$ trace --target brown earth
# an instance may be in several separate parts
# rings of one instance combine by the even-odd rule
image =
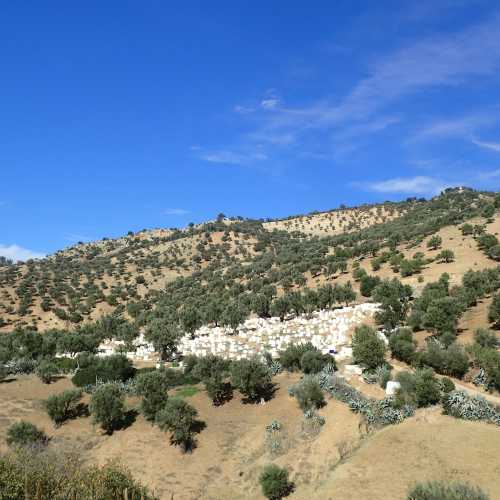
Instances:
[[[297,374],[282,374],[275,379],[278,385],[275,398],[263,405],[243,404],[238,394],[228,403],[216,409],[202,390],[187,400],[197,409],[206,426],[197,437],[197,447],[192,453],[182,454],[178,448],[171,446],[167,435],[147,422],[139,415],[131,426],[108,437],[92,425],[90,417],[78,418],[55,430],[42,407],[42,401],[49,395],[71,387],[71,382],[65,377],[50,385],[43,384],[34,376],[23,376],[0,384],[0,451],[6,451],[4,437],[8,425],[20,419],[25,419],[44,429],[51,438],[50,446],[77,450],[90,462],[103,463],[110,459],[118,459],[127,465],[135,477],[152,488],[163,499],[200,499],[223,500],[263,498],[258,483],[258,477],[263,466],[272,461],[287,468],[297,489],[290,498],[347,499],[402,499],[409,486],[419,479],[467,479],[489,491],[494,499],[500,495],[500,485],[497,480],[500,469],[500,432],[492,425],[459,421],[439,414],[439,409],[420,410],[416,416],[402,424],[367,435],[362,431],[359,418],[342,403],[332,400],[319,412],[327,419],[318,437],[305,437],[301,431],[302,414],[295,401],[287,394],[287,388],[299,378]],[[273,458],[264,447],[265,427],[275,418],[282,423],[288,452]],[[136,399],[128,399],[129,408],[137,405]],[[359,383],[360,388],[374,387]]]

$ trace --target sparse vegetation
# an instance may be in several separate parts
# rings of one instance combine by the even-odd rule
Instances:
[[[274,464],[271,464],[266,466],[259,477],[259,481],[261,485],[263,495],[270,500],[279,500],[289,495],[293,490],[293,484],[289,480],[289,475],[287,469],[281,468]]]
[[[7,435],[6,440],[8,445],[12,447],[15,446],[40,446],[46,444],[48,438],[44,432],[31,423],[23,420],[22,420],[11,425],[7,430]]]
[[[456,482],[448,483],[440,481],[430,481],[432,482],[420,483],[411,488],[410,492],[408,493],[407,500],[489,500],[489,496],[478,487],[470,485],[466,483]]]

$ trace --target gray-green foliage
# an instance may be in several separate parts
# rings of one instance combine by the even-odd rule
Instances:
[[[379,337],[374,329],[367,325],[363,325],[356,327],[352,340],[353,356],[355,363],[359,364],[368,369],[374,369],[384,363],[385,359],[385,351],[386,349],[384,341]]]
[[[467,420],[480,420],[500,425],[500,409],[489,403],[486,399],[479,395],[471,396],[463,391],[452,391],[443,399],[443,409],[446,414],[459,418]]]
[[[141,405],[141,411],[147,420],[154,421],[159,410],[160,411],[167,401],[168,397],[169,382],[167,377],[163,370],[157,370],[149,372],[143,373],[137,376],[136,379],[135,387],[137,395],[142,396]]]
[[[50,360],[42,360],[39,364],[36,369],[36,374],[40,379],[44,383],[48,384],[52,382],[54,376],[58,373],[58,369],[54,362]]]
[[[267,398],[271,395],[272,387],[272,377],[269,368],[257,358],[255,357],[250,359],[243,359],[232,363],[230,369],[231,384],[237,389],[250,401],[256,402],[261,398]]]
[[[125,403],[124,396],[118,387],[112,384],[104,384],[97,389],[92,395],[90,405],[90,412],[93,418],[94,423],[100,424],[103,429],[108,433],[112,433],[112,431],[118,428],[123,422],[125,415]]]
[[[301,423],[301,432],[303,437],[308,438],[316,436],[319,433],[326,422],[326,420],[323,416],[319,415],[315,409],[309,409],[304,412],[304,418]]]
[[[317,376],[311,375],[305,375],[300,381],[289,388],[289,394],[295,397],[301,409],[304,411],[312,409],[319,408],[324,405],[324,395]]]
[[[46,443],[48,439],[45,433],[33,424],[26,421],[22,420],[11,425],[7,430],[7,434],[6,441],[9,446],[33,446],[42,445]]]
[[[287,470],[274,464],[271,464],[266,466],[259,477],[259,481],[261,485],[263,495],[270,500],[278,500],[289,495],[293,490],[294,486],[289,480],[289,475]]]
[[[353,412],[361,414],[369,424],[380,426],[399,423],[410,416],[414,415],[414,408],[407,403],[400,408],[395,408],[393,398],[385,398],[382,400],[378,400],[366,397],[346,382],[343,378],[323,372],[319,376],[319,380],[320,386],[335,398],[347,404]]]
[[[49,416],[57,427],[67,420],[77,416],[78,409],[82,396],[82,389],[69,389],[61,393],[52,395],[44,401],[44,406]]]
[[[156,416],[156,422],[162,430],[171,432],[171,440],[172,444],[181,446],[184,451],[188,451],[194,447],[194,427],[196,422],[197,410],[182,399],[174,398],[170,398]]]
[[[429,481],[431,482],[419,483],[412,487],[407,496],[407,500],[489,500],[489,496],[478,487],[470,485],[466,483],[458,482],[447,483],[442,481]]]
[[[288,436],[282,424],[277,420],[273,420],[270,424],[266,426],[265,436],[264,443],[267,450],[272,456],[276,456],[280,455],[284,453],[288,450],[289,441],[288,440]]]

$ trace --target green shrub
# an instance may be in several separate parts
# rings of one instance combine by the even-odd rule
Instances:
[[[396,379],[401,385],[396,394],[395,402],[396,406],[401,408],[405,405],[424,407],[436,404],[441,400],[441,387],[439,382],[431,369],[419,369],[415,373],[405,372],[398,373]]]
[[[430,481],[432,482],[420,483],[412,487],[407,496],[407,500],[488,500],[490,497],[479,488],[465,483],[458,482],[448,483],[440,481]]]
[[[259,478],[259,481],[261,486],[263,495],[270,500],[278,500],[287,496],[293,491],[294,485],[289,480],[289,474],[287,470],[274,464],[266,465]]]
[[[250,401],[255,402],[262,398],[266,399],[271,396],[272,388],[272,378],[269,370],[267,366],[261,362],[257,357],[249,359],[243,359],[232,363],[230,370],[231,382],[232,386],[238,390]]]
[[[490,322],[497,326],[500,324],[500,293],[493,295],[493,299],[492,302],[489,307],[488,314],[488,318]]]
[[[9,453],[0,457],[0,498],[7,500],[36,499],[91,499],[111,500],[122,498],[126,488],[130,499],[157,500],[147,489],[135,481],[128,470],[116,462],[111,462],[101,467],[95,466],[85,466],[77,452],[71,453],[65,453],[58,449],[47,448],[34,450],[29,447],[19,447]]]
[[[309,350],[304,353],[301,358],[300,361],[301,370],[306,374],[318,373],[327,365],[336,366],[335,359],[331,356],[327,354],[322,354],[319,350],[315,349],[316,350]]]
[[[438,235],[434,235],[428,240],[427,244],[427,248],[434,250],[438,249],[441,246],[442,242],[442,238]]]
[[[50,384],[53,378],[58,372],[58,368],[55,363],[50,360],[42,360],[39,364],[36,370],[36,374],[40,379],[43,383]]]
[[[159,410],[166,404],[168,397],[169,382],[168,378],[163,370],[156,370],[150,372],[142,373],[136,377],[136,391],[137,395],[142,396],[141,405],[141,410],[146,419],[150,421],[154,421]]]
[[[92,358],[90,364],[78,370],[72,379],[73,384],[78,387],[83,387],[95,384],[97,379],[103,382],[118,381],[125,381],[133,377],[136,371],[129,359],[122,355],[113,355],[105,358]]]
[[[297,400],[300,407],[303,411],[316,408],[316,409],[321,407],[325,404],[323,392],[317,379],[312,376],[304,376],[299,382],[291,387],[289,391]]]
[[[445,395],[455,390],[455,386],[454,382],[450,379],[446,377],[442,377],[440,381],[441,386],[441,390],[443,393]]]
[[[399,360],[410,364],[414,358],[416,350],[416,343],[413,338],[412,331],[408,328],[400,328],[392,333],[389,339],[389,346],[393,357]]]
[[[448,249],[444,249],[436,256],[436,260],[441,262],[448,263],[453,262],[455,258],[455,255],[453,251]]]
[[[372,295],[372,291],[380,284],[381,280],[378,276],[373,276],[365,275],[360,278],[360,292],[363,297],[369,297]],[[373,261],[372,266],[373,268]]]
[[[124,397],[119,388],[112,384],[105,384],[98,387],[92,395],[90,405],[90,412],[93,418],[94,423],[100,424],[103,430],[109,434],[120,427],[124,420],[125,414]]]
[[[82,397],[82,391],[79,389],[70,389],[58,394],[51,395],[48,399],[44,401],[44,406],[49,416],[57,427],[59,426],[68,419],[77,417],[80,401]]]
[[[374,369],[385,362],[385,344],[383,340],[379,338],[375,330],[367,325],[363,325],[356,327],[352,340],[352,345],[354,362],[361,365],[367,369]]]
[[[32,423],[22,420],[11,425],[7,430],[7,434],[6,441],[9,446],[33,446],[45,444],[48,440],[46,434]]]
[[[301,361],[302,357],[306,352],[313,351],[313,352],[318,350],[309,342],[305,344],[291,344],[287,346],[285,350],[284,350],[279,353],[279,360],[283,368],[287,370],[292,372],[301,370]]]
[[[464,348],[457,344],[452,344],[446,348],[442,347],[438,342],[428,342],[427,350],[422,352],[420,358],[422,363],[433,368],[439,373],[459,378],[462,378],[469,368],[469,360]]]
[[[200,380],[205,380],[215,376],[219,376],[222,377],[229,371],[230,361],[222,358],[222,357],[211,354],[208,355],[200,358],[199,357],[191,373],[194,377]]]
[[[73,371],[77,368],[77,363],[76,359],[71,358],[67,357],[59,357],[52,360],[52,361],[56,367],[58,373],[65,373],[63,374],[69,373]]]
[[[191,375],[195,368],[200,358],[194,355],[188,355],[183,358],[183,370],[186,375]]]
[[[182,447],[183,451],[188,451],[192,449],[194,445],[193,435],[194,436],[197,413],[197,410],[182,399],[175,398],[171,398],[158,413],[155,421],[162,430],[171,432],[171,443]]]
[[[478,328],[474,334],[474,341],[482,347],[489,348],[495,348],[498,343],[496,336],[494,332],[485,328]]]

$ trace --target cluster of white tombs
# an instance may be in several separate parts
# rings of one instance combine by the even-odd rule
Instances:
[[[290,318],[282,322],[278,317],[264,318],[249,318],[235,329],[227,327],[204,326],[195,331],[193,335],[185,335],[180,341],[178,354],[181,356],[194,355],[202,357],[210,354],[214,354],[229,359],[245,359],[256,355],[261,357],[266,351],[274,358],[279,357],[279,352],[291,344],[304,344],[310,342],[324,354],[331,354],[337,360],[352,358],[352,349],[350,345],[350,334],[356,326],[371,319],[379,307],[376,303],[363,303],[332,310],[321,310],[308,315],[302,315]],[[142,334],[134,341],[135,351],[125,353],[133,361],[153,361],[159,367],[158,356],[152,344],[148,343]],[[124,342],[112,340],[99,345],[99,356],[108,356],[123,351]],[[360,366],[347,364],[343,369],[344,377],[360,376],[362,371]],[[393,395],[399,387],[399,382],[391,381],[387,383],[386,394]],[[377,332],[381,339],[387,343],[387,339],[383,332]]]
[[[235,329],[228,327],[202,326],[192,335],[187,335],[182,338],[179,345],[179,353],[184,356],[189,355],[203,356],[214,354],[230,359],[243,359],[269,352],[273,358],[278,357],[279,351],[291,344],[302,344],[310,342],[324,353],[334,354],[337,359],[347,358],[351,356],[350,340],[347,333],[354,327],[371,318],[378,308],[378,304],[368,303],[331,310],[321,310],[308,315],[296,316],[282,322],[278,317],[264,318],[249,318]],[[147,343],[142,335],[135,340],[135,351],[127,353],[128,358],[138,361],[155,361],[157,357],[153,345]],[[111,340],[100,345],[100,356],[111,355],[123,348],[123,342]]]

